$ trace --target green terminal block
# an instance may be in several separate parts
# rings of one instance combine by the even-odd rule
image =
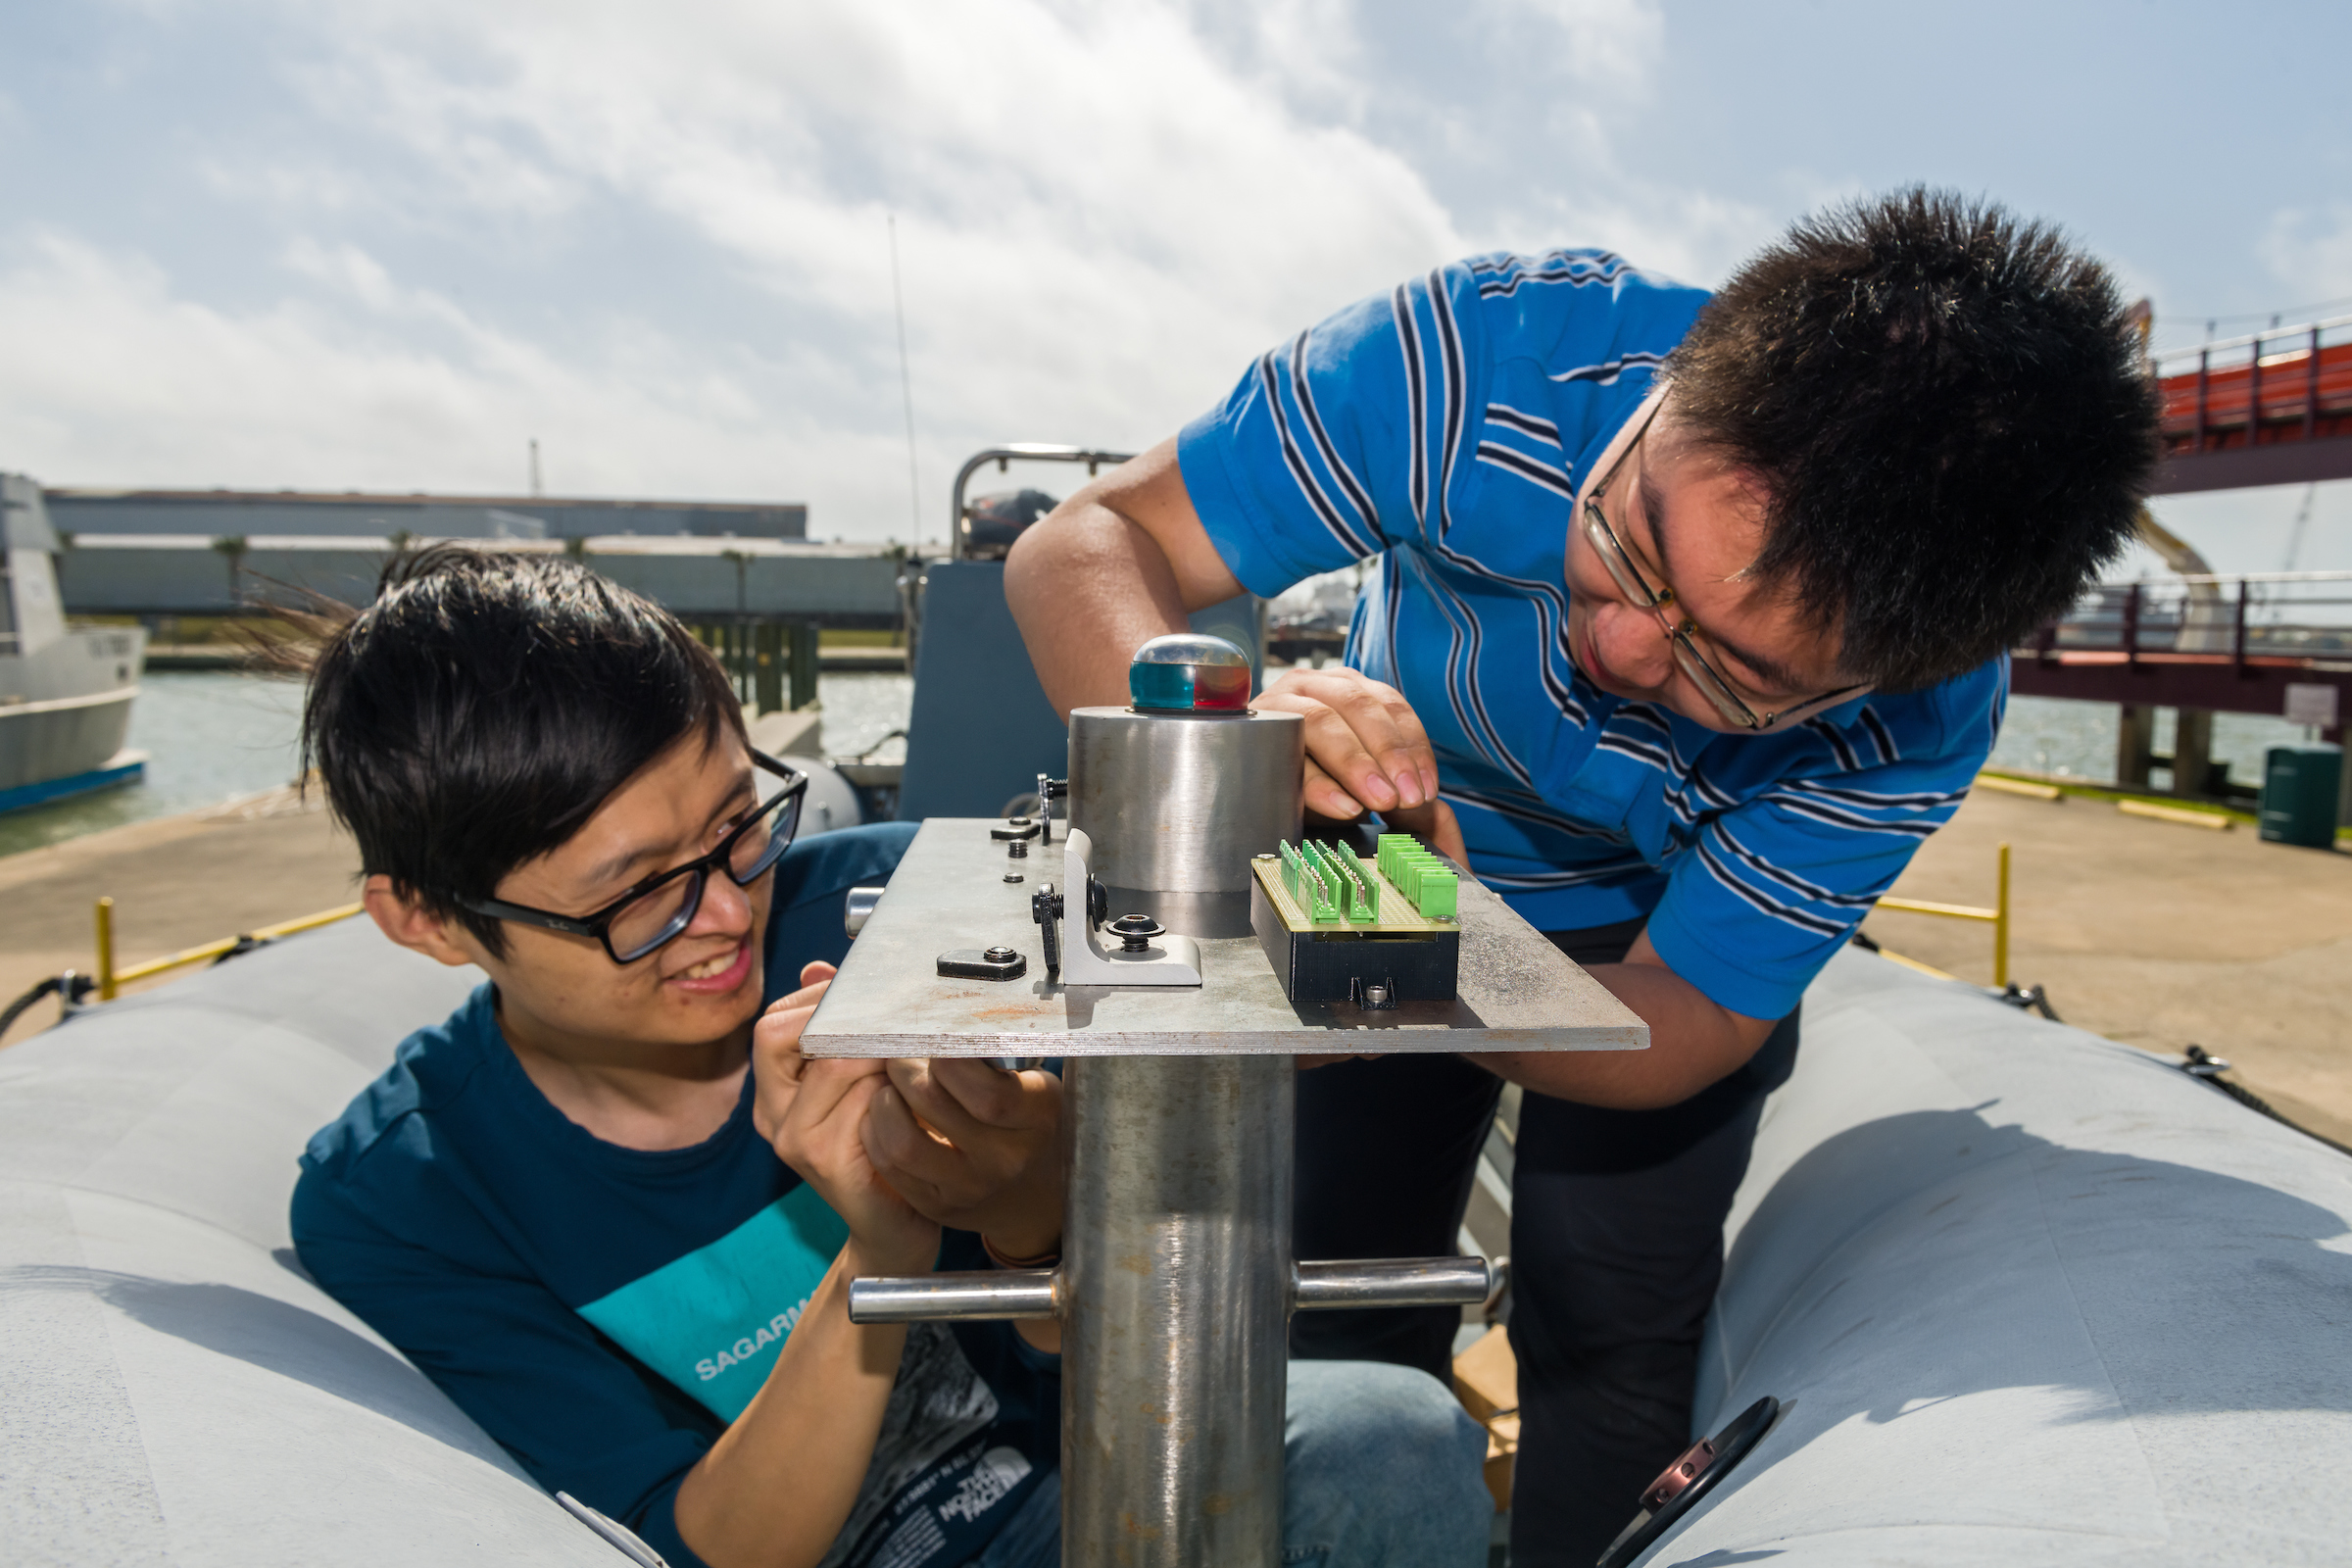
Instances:
[[[1315,841],[1309,841],[1301,847],[1302,854],[1313,858],[1324,870],[1343,917],[1352,923],[1372,922],[1379,918],[1378,887],[1365,875],[1362,862],[1351,854]]]
[[[1458,881],[1455,873],[1410,835],[1391,833],[1379,836],[1377,864],[1379,872],[1401,891],[1421,914],[1434,918],[1451,918],[1456,914]]]
[[[1449,1001],[1454,995],[1459,940],[1456,874],[1409,834],[1383,835],[1375,860],[1363,860],[1345,848],[1316,841],[1279,844],[1277,853],[1254,860],[1251,917],[1253,929],[1292,1001],[1352,1002],[1364,1007],[1389,1007],[1405,1001]]]
[[[1320,924],[1341,920],[1342,916],[1331,881],[1313,854],[1311,843],[1303,853],[1284,841],[1279,846],[1284,885],[1300,911],[1311,923]]]

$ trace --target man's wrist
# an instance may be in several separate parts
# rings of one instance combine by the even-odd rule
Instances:
[[[982,1245],[989,1257],[1001,1268],[1019,1270],[1051,1268],[1060,1261],[1060,1237],[1057,1229],[1053,1235],[1042,1237],[1028,1233],[982,1232]]]
[[[988,1260],[1002,1269],[1050,1269],[1060,1262],[1060,1242],[1055,1242],[1038,1253],[1013,1253],[998,1244],[993,1237],[981,1237],[981,1250],[988,1252]]]

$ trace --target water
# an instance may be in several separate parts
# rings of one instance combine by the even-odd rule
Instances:
[[[818,696],[824,711],[821,737],[826,754],[836,758],[852,758],[876,747],[892,730],[903,730],[909,721],[913,684],[911,674],[846,672],[821,676]],[[905,740],[893,739],[875,749],[868,760],[880,763],[900,763],[905,760]]]
[[[296,776],[302,682],[230,672],[148,672],[135,699],[126,745],[152,754],[143,784],[0,817],[0,857],[126,824],[202,808],[286,784]],[[825,675],[820,680],[825,745],[833,755],[855,755],[906,724],[911,703],[911,676],[860,672]],[[903,761],[904,741],[893,740],[874,754],[877,761]]]
[[[127,744],[152,754],[143,785],[0,818],[0,857],[121,825],[200,808],[285,784],[294,777],[302,685],[297,681],[224,672],[150,672],[134,706]],[[2113,781],[2119,712],[2111,705],[2018,696],[1990,760],[1995,765],[2102,782]],[[834,757],[856,756],[907,724],[913,680],[904,673],[830,673],[820,681],[825,750]],[[2214,754],[2239,782],[2258,785],[2266,747],[2307,739],[2307,731],[2276,717],[2225,713],[2215,716]],[[2160,711],[2155,750],[2165,752],[2172,746],[2173,716]],[[873,753],[875,761],[903,761],[905,741],[890,740]]]
[[[2046,774],[2075,776],[2092,783],[2113,783],[2120,722],[2116,705],[2021,696],[2012,698],[2003,730],[1989,760],[1991,765]],[[2215,714],[2212,760],[2228,761],[2232,782],[2260,786],[2265,752],[2271,745],[2303,743],[2311,732],[2277,717],[2225,712]],[[2153,749],[2160,754],[2172,750],[2176,725],[2175,711],[2159,709]]]
[[[303,688],[299,681],[226,672],[148,672],[132,708],[126,746],[151,753],[143,784],[0,817],[0,855],[14,854],[128,823],[196,809],[289,783],[297,770],[296,741]]]

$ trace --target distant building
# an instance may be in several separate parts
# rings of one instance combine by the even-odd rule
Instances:
[[[191,535],[209,538],[270,536],[393,536],[526,539],[626,535],[807,539],[808,509],[804,504],[564,499],[546,497],[476,497],[345,493],[47,488],[43,494],[53,526],[69,535]]]

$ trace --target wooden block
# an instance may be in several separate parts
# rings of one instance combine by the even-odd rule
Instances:
[[[2230,830],[2234,825],[2234,819],[2222,813],[2172,807],[2146,801],[2124,799],[2117,802],[2118,810],[2126,814],[2214,830]]]
[[[1509,1509],[1516,1451],[1520,1435],[1516,1366],[1505,1330],[1495,1326],[1453,1359],[1453,1387],[1463,1407],[1489,1431],[1484,1478],[1499,1513]]]
[[[1453,1383],[1457,1396],[1471,1416],[1491,1426],[1498,1414],[1515,1418],[1518,1402],[1515,1360],[1505,1331],[1499,1326],[1492,1329],[1453,1359]]]
[[[1496,1514],[1507,1512],[1510,1506],[1516,1445],[1504,1443],[1499,1437],[1491,1433],[1487,1455],[1483,1467],[1483,1477],[1494,1500]]]
[[[1979,786],[1999,792],[2050,802],[2063,802],[2066,798],[2061,790],[2053,785],[2010,778],[1988,773],[1980,773],[1974,782]]]

